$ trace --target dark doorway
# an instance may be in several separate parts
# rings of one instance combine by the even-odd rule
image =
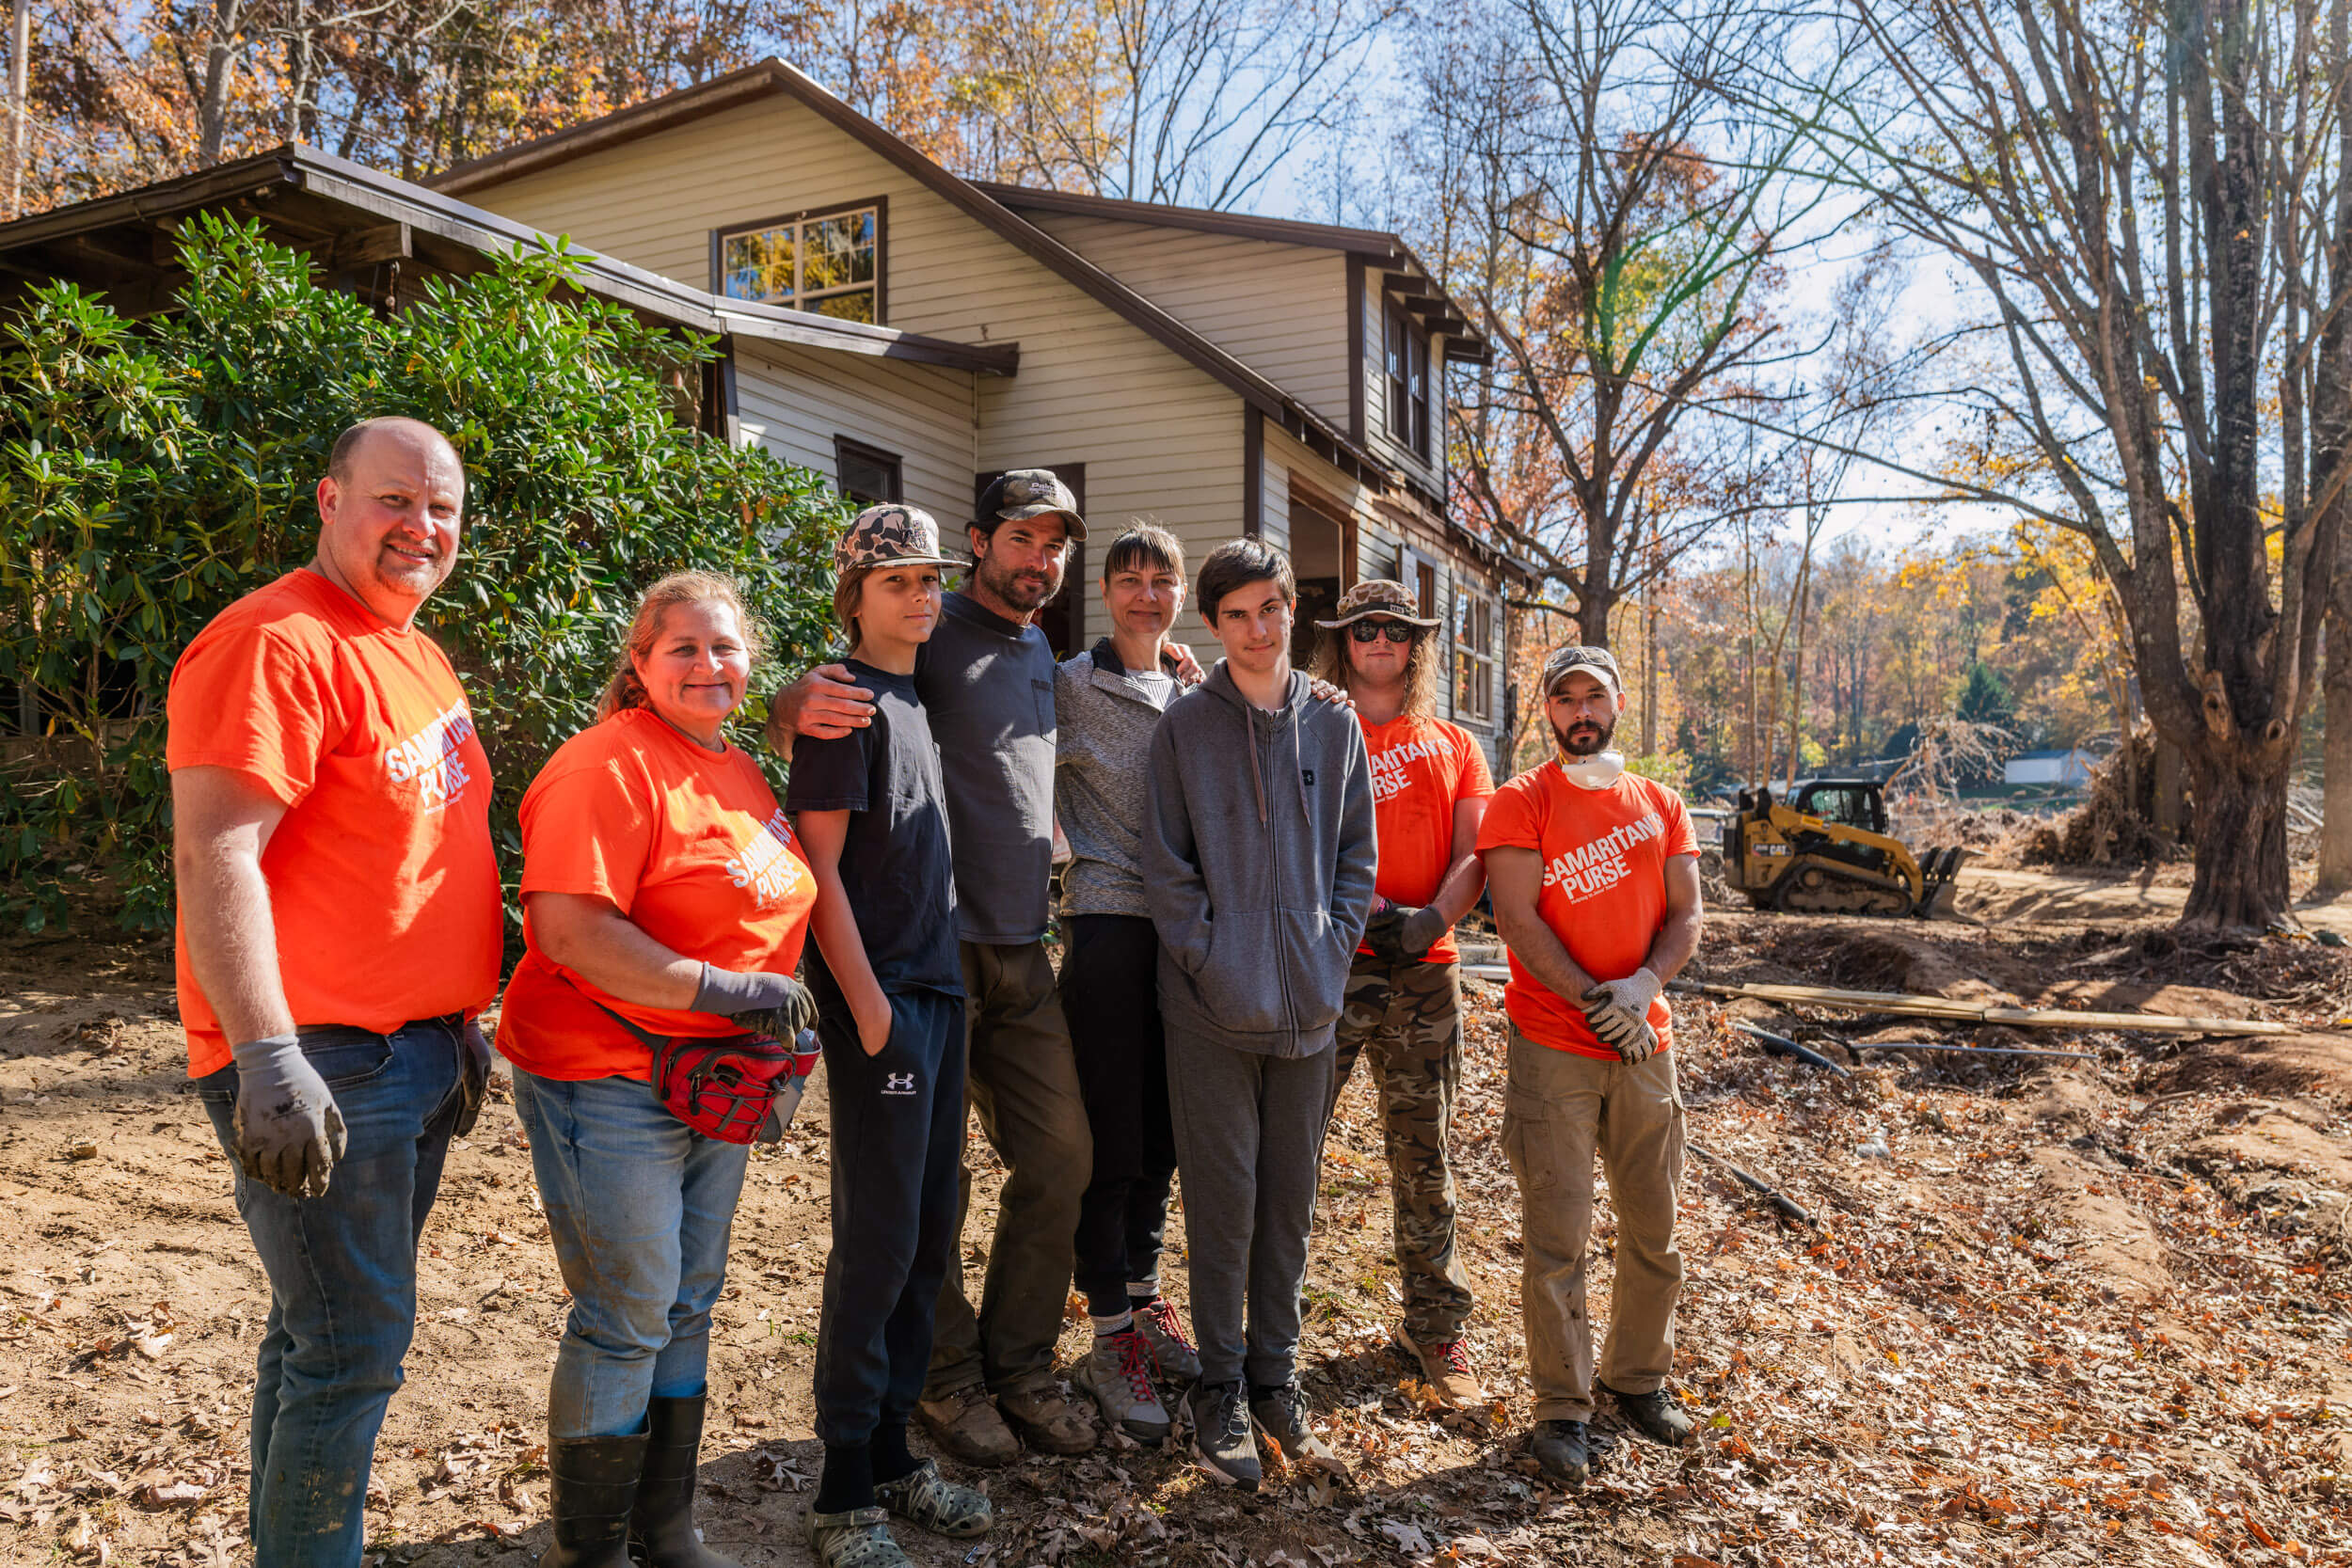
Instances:
[[[1084,542],[1074,541],[1070,545],[1061,591],[1037,612],[1036,623],[1044,633],[1057,658],[1066,658],[1077,651],[1076,640],[1080,634],[1084,598],[1087,589]],[[1087,514],[1086,464],[1076,462],[1045,464],[1071,491],[1082,517]],[[975,475],[975,512],[980,496],[1006,470],[989,470]],[[968,535],[961,542],[968,546]]]
[[[1295,486],[1290,493],[1289,527],[1291,558],[1298,593],[1292,644],[1293,663],[1301,670],[1309,669],[1319,634],[1314,621],[1331,617],[1343,588],[1343,525],[1311,504]]]

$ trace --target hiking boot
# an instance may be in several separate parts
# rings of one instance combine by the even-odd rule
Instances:
[[[1160,1378],[1184,1385],[1199,1381],[1202,1370],[1196,1349],[1184,1336],[1174,1307],[1163,1297],[1133,1311],[1134,1324],[1148,1345]]]
[[[1289,1466],[1311,1466],[1335,1476],[1347,1476],[1347,1466],[1337,1452],[1309,1427],[1304,1395],[1294,1381],[1250,1401],[1250,1414],[1261,1433],[1275,1445]]]
[[[915,1415],[928,1434],[946,1453],[961,1463],[982,1467],[1001,1466],[1018,1458],[1021,1445],[982,1386],[974,1385],[940,1396],[918,1401]]]
[[[1589,1447],[1586,1422],[1563,1419],[1549,1419],[1537,1422],[1530,1438],[1530,1449],[1546,1479],[1566,1489],[1581,1489],[1589,1476]]]
[[[1089,1453],[1100,1444],[1099,1433],[1085,1408],[1071,1402],[1055,1383],[1049,1381],[1023,1388],[1006,1390],[997,1396],[997,1404],[1009,1427],[1031,1448],[1046,1453],[1068,1456]]]
[[[1148,1446],[1158,1447],[1172,1430],[1169,1415],[1155,1393],[1151,1379],[1152,1349],[1136,1327],[1095,1337],[1089,1356],[1077,1370],[1073,1381],[1089,1389],[1105,1423]]]
[[[699,1450],[707,1397],[698,1395],[687,1397],[654,1397],[649,1401],[647,1447],[631,1517],[631,1532],[644,1546],[646,1568],[741,1568],[736,1560],[705,1547],[693,1521]]]
[[[1662,1386],[1645,1393],[1628,1394],[1596,1385],[1613,1396],[1619,1410],[1631,1427],[1652,1441],[1667,1447],[1680,1447],[1689,1441],[1695,1429],[1695,1422],[1680,1409],[1673,1395]]]
[[[1456,1409],[1483,1407],[1487,1398],[1469,1362],[1466,1342],[1459,1338],[1424,1344],[1417,1342],[1401,1323],[1391,1331],[1394,1345],[1418,1363],[1424,1381],[1445,1407]]]
[[[649,1442],[645,1433],[628,1435],[549,1440],[548,1447],[550,1512],[552,1516],[551,1546],[540,1560],[545,1568],[632,1568],[628,1549],[630,1518]]]
[[[1220,1483],[1236,1486],[1246,1492],[1256,1492],[1263,1477],[1241,1383],[1198,1384],[1186,1400],[1200,1464]]]
[[[956,1539],[969,1539],[987,1533],[993,1523],[993,1505],[988,1497],[977,1490],[944,1480],[934,1460],[927,1458],[913,1471],[898,1480],[874,1484],[875,1498],[887,1512],[935,1534]]]
[[[875,1506],[834,1513],[820,1513],[812,1509],[807,1516],[806,1531],[808,1543],[820,1568],[913,1568],[912,1562],[889,1533],[885,1508]]]

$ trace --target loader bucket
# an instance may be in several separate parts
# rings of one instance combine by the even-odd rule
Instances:
[[[1968,852],[1959,845],[1929,851],[1922,861],[1923,895],[1915,911],[1923,919],[1959,919],[1956,904],[1958,873]]]

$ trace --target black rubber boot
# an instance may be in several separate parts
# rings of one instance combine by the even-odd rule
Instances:
[[[644,1547],[645,1568],[741,1568],[736,1560],[707,1549],[696,1535],[692,1520],[699,1449],[707,1396],[651,1399],[648,1409],[649,1438],[630,1524],[632,1532]]]
[[[627,1548],[632,1510],[645,1461],[647,1437],[643,1434],[550,1440],[548,1447],[553,1544],[539,1560],[539,1568],[632,1568]]]

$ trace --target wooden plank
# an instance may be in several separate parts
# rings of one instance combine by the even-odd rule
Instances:
[[[386,261],[413,259],[414,249],[410,226],[403,221],[346,232],[335,238],[323,261],[324,270],[332,273],[376,265]]]
[[[2289,1025],[2267,1021],[2176,1015],[2021,1008],[1912,994],[1837,990],[1800,985],[1761,983],[1733,985],[1677,981],[1676,989],[1695,990],[1708,995],[1761,1001],[2029,1028],[2105,1029],[2178,1034],[2246,1035],[2284,1035],[2294,1032]]]

